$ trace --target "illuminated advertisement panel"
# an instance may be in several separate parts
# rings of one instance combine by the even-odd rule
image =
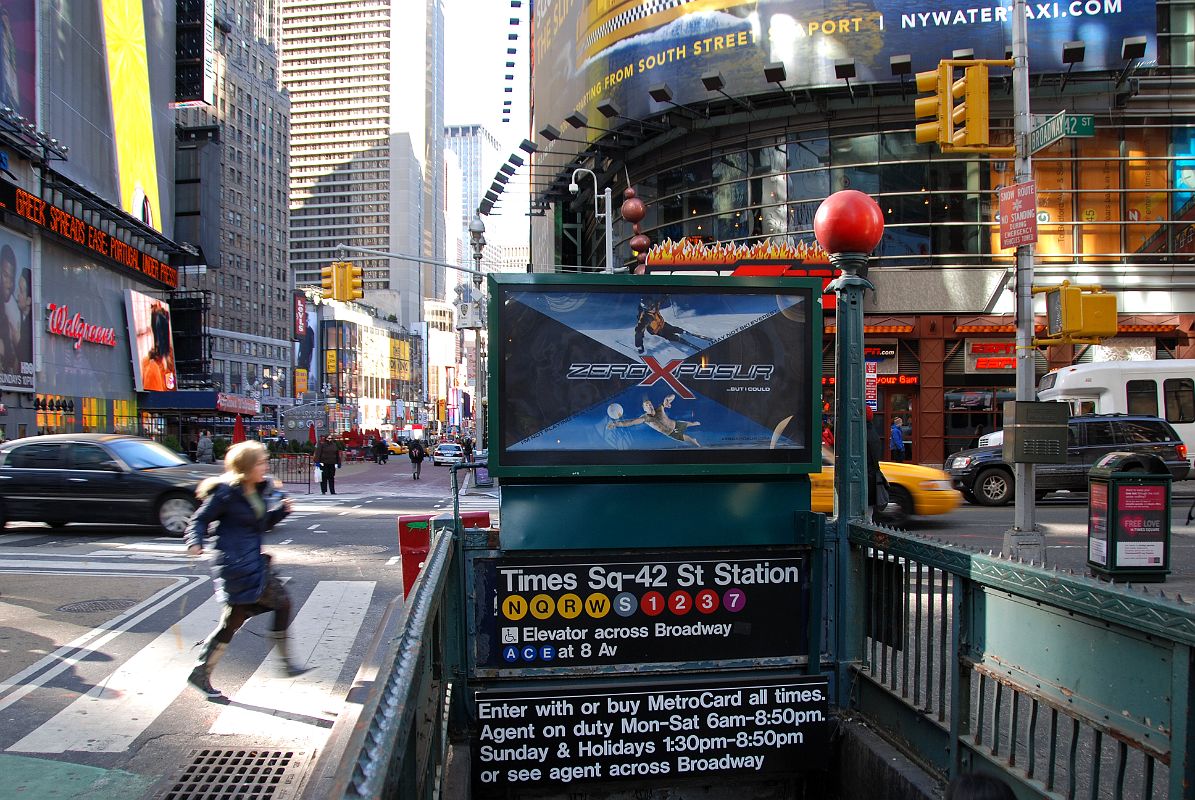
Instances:
[[[320,391],[321,385],[320,375],[318,310],[316,306],[304,303],[301,330],[298,319],[296,319],[297,340],[295,344],[295,359],[294,364],[296,383],[296,394]],[[304,380],[300,386],[300,372]],[[296,306],[296,315],[299,313]]]
[[[0,0],[0,104],[12,108],[31,122],[37,123],[35,87],[37,65],[36,42],[36,17],[34,0]]]
[[[595,112],[598,99],[609,99],[628,117],[640,119],[673,107],[651,101],[647,89],[666,82],[677,104],[703,103],[712,97],[697,77],[712,71],[720,71],[726,93],[738,97],[775,89],[764,80],[762,67],[775,61],[785,64],[788,87],[842,85],[833,73],[835,60],[854,59],[859,82],[891,81],[890,56],[911,54],[914,71],[928,70],[958,47],[974,48],[976,58],[1002,59],[1011,42],[1011,2],[1003,0],[977,4],[966,0],[947,0],[918,4],[902,0],[691,0],[687,2],[658,2],[651,0],[549,0],[534,4],[535,113],[537,129],[544,124],[559,125],[572,111]],[[1065,0],[1058,2],[1027,4],[1029,60],[1034,71],[1062,72],[1062,42],[1082,39],[1086,44],[1085,58],[1074,70],[1108,70],[1123,67],[1120,50],[1124,36],[1147,36],[1146,62],[1156,58],[1154,0]]]
[[[126,306],[134,379],[135,391],[175,391],[177,387],[177,377],[172,337],[170,310],[167,303],[139,292],[126,290]]]
[[[34,391],[32,278],[30,241],[0,227],[0,390]]]
[[[491,380],[492,405],[490,463],[495,474],[532,476],[804,473],[820,469],[819,439],[813,425],[820,385],[821,281],[814,279],[623,276],[593,278],[553,275],[521,276],[491,275],[491,342],[502,343]]]

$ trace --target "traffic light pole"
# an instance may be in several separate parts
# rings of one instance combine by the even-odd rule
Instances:
[[[1030,244],[1016,247],[1016,398],[1018,402],[1035,400],[1036,375],[1035,367],[1033,290],[1034,274],[1034,246]],[[1033,180],[1029,135],[1032,127],[1030,114],[1029,79],[1027,57],[1027,25],[1026,0],[1015,0],[1012,19],[1014,138],[1016,154],[1015,161],[1015,180],[1018,184]],[[1034,465],[1029,463],[1014,463],[1014,525],[1003,534],[1002,553],[1005,557],[1018,558],[1045,566],[1044,534],[1035,522],[1035,498]]]

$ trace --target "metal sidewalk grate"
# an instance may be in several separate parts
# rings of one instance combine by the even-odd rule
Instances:
[[[131,607],[138,602],[133,599],[97,599],[71,603],[58,607],[56,611],[71,613],[87,613],[103,611],[121,611]]]
[[[306,751],[235,749],[204,749],[192,751],[192,762],[157,795],[157,800],[225,800],[233,797],[239,800],[263,800],[267,798],[284,798],[298,782],[309,755]]]

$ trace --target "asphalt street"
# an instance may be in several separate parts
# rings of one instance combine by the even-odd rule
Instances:
[[[275,530],[267,549],[293,600],[292,658],[313,669],[298,678],[280,678],[266,637],[268,617],[254,618],[239,632],[212,678],[227,700],[212,703],[184,683],[201,641],[219,619],[206,561],[187,557],[179,540],[161,537],[156,530],[77,524],[54,530],[39,524],[12,523],[0,536],[0,776],[0,798],[153,798],[194,778],[183,777],[190,768],[220,759],[241,758],[279,782],[278,798],[295,798],[332,741],[328,736],[336,719],[352,712],[359,670],[383,618],[402,588],[396,523],[398,515],[452,511],[449,469],[425,463],[421,480],[413,481],[406,458],[392,458],[388,465],[349,464],[340,472],[336,495],[321,496],[317,487],[288,486],[295,512]],[[497,500],[488,494],[464,496],[465,509],[496,509]]]
[[[293,656],[313,670],[297,678],[279,677],[264,634],[269,620],[255,618],[241,631],[212,679],[227,700],[213,704],[184,684],[199,642],[215,624],[219,609],[213,601],[207,563],[186,557],[179,540],[160,537],[156,531],[78,524],[55,530],[41,525],[13,523],[0,536],[0,775],[0,798],[156,798],[182,781],[189,770],[217,759],[257,759],[251,769],[273,770],[280,787],[274,797],[289,800],[326,777],[327,765],[338,763],[343,737],[332,736],[333,724],[352,717],[371,673],[365,661],[380,627],[397,621],[402,585],[397,529],[399,515],[451,512],[450,469],[425,463],[420,481],[412,478],[408,460],[398,456],[385,465],[351,463],[339,473],[336,496],[319,494],[318,486],[288,485],[295,511],[276,531],[268,548],[294,602]],[[1056,494],[1036,505],[1036,516],[1045,534],[1048,566],[1086,572],[1086,496]],[[998,551],[1014,510],[965,505],[951,514],[913,520],[915,533],[981,551]],[[1173,488],[1170,576],[1155,588],[1195,597],[1195,527],[1185,521],[1195,497],[1195,482],[1183,482]],[[463,493],[462,510],[488,510],[497,519],[497,490]]]

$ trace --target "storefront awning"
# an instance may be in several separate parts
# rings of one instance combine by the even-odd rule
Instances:
[[[140,409],[150,411],[203,410],[234,414],[256,415],[261,413],[261,403],[257,399],[241,395],[205,390],[184,390],[172,392],[145,392],[140,395]]]

